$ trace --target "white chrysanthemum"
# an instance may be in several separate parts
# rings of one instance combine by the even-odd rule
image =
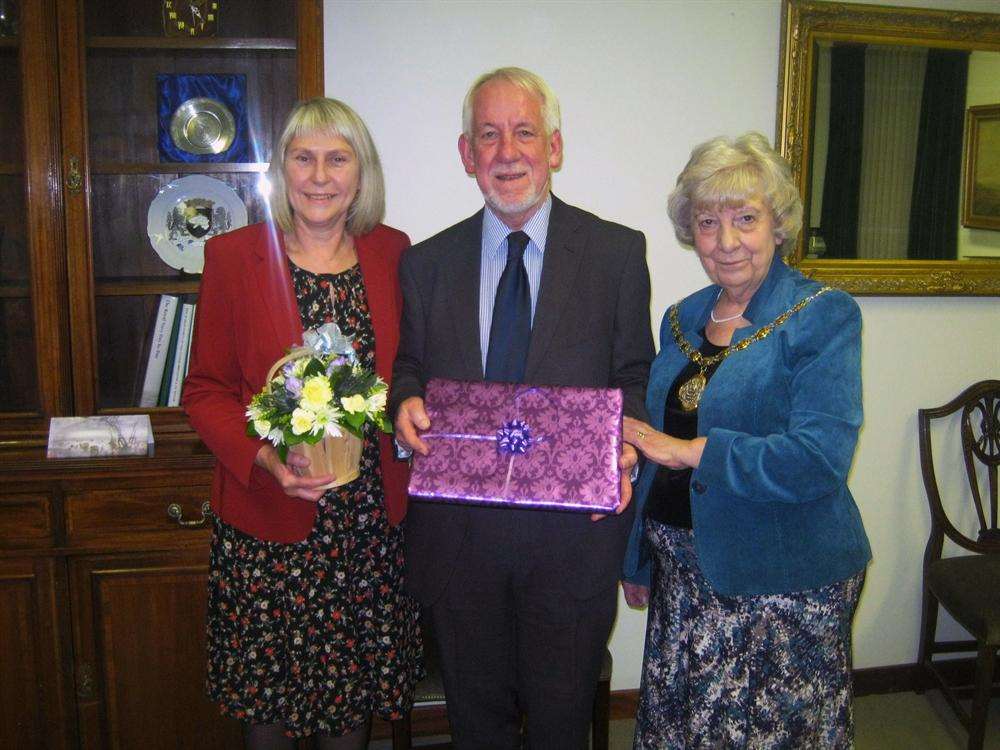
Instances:
[[[384,410],[386,405],[386,392],[383,390],[378,390],[369,397],[367,401],[367,408],[368,412],[373,414]]]
[[[253,419],[253,426],[259,436],[264,436],[268,435],[271,429],[271,423],[265,419]]]
[[[305,434],[311,430],[314,422],[315,416],[313,412],[302,408],[297,408],[292,412],[291,419],[291,426],[293,434],[298,435]]]
[[[284,443],[284,435],[282,430],[278,428],[274,428],[267,434],[267,438],[276,448]]]
[[[339,411],[332,407],[326,407],[315,412],[314,425],[312,430],[313,434],[319,434],[324,433],[329,436],[338,437],[342,434],[339,428],[338,423],[341,415]]]
[[[366,407],[366,400],[361,394],[356,394],[351,396],[341,398],[341,403],[343,407],[347,412],[356,414],[364,412]]]

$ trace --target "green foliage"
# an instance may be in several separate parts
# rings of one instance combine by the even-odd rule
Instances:
[[[354,371],[351,367],[346,366],[335,370],[331,377],[331,384],[337,397],[348,397],[354,395],[367,395],[374,387],[378,379],[374,373],[367,373],[361,370]]]

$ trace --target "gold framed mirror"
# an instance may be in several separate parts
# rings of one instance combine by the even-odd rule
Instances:
[[[1000,14],[943,11],[802,0],[783,0],[776,139],[779,150],[790,162],[805,205],[803,230],[787,259],[808,275],[860,295],[1000,295],[1000,229],[984,228],[984,221],[963,226],[963,203],[975,186],[977,211],[1000,216],[1000,155],[980,153],[976,175],[965,175],[969,162],[969,108],[1000,104]]]

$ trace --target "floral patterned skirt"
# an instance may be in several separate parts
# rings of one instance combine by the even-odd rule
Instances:
[[[249,723],[283,723],[289,736],[305,736],[317,732],[339,737],[362,725],[373,714],[385,719],[399,718],[411,705],[414,685],[423,676],[417,605],[402,593],[402,530],[388,525],[383,505],[377,445],[370,439],[365,446],[360,479],[328,491],[320,502],[314,529],[306,540],[292,545],[259,540],[216,519],[210,564],[207,692],[223,712]]]
[[[660,750],[664,748],[833,749],[853,746],[851,663],[851,622],[863,579],[863,573],[821,588],[789,594],[727,597],[714,592],[699,568],[691,531],[646,520],[646,538],[653,552],[654,568],[634,747]]]

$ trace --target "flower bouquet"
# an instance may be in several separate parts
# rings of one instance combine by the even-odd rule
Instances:
[[[368,421],[387,434],[392,430],[385,413],[387,384],[375,374],[366,370],[358,363],[351,338],[343,335],[335,323],[328,323],[304,334],[302,347],[295,348],[272,365],[263,390],[252,398],[246,412],[248,435],[269,440],[285,462],[289,450],[306,456],[311,463],[304,473],[309,476],[334,475],[334,480],[323,488],[340,486],[358,477],[364,425]]]

